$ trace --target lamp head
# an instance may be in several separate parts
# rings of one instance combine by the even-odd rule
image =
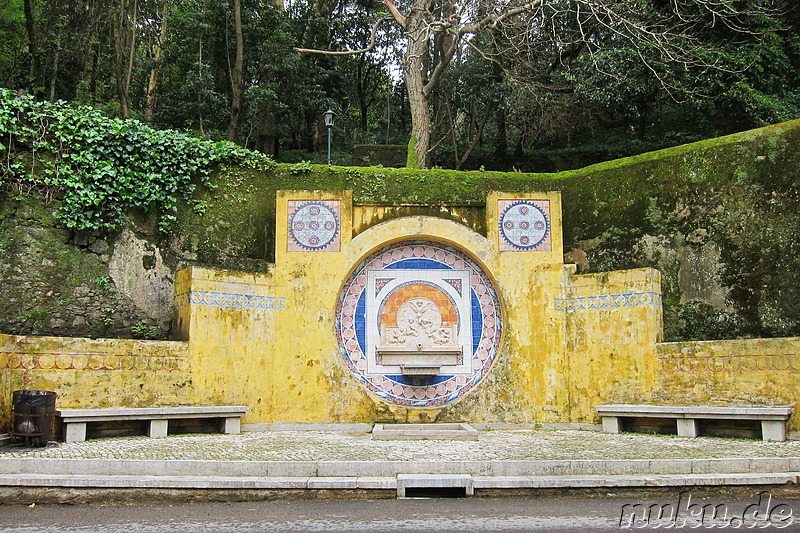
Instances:
[[[330,109],[328,109],[323,115],[325,126],[331,128],[334,124],[334,118],[336,114]]]

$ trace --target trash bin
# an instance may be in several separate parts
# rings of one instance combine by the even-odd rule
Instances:
[[[11,434],[15,437],[23,438],[26,446],[45,446],[50,438],[57,394],[51,391],[31,390],[17,390],[12,392],[12,427]]]

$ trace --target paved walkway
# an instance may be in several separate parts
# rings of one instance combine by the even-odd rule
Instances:
[[[567,430],[495,430],[480,432],[478,441],[374,441],[368,433],[328,431],[278,431],[243,433],[238,435],[204,434],[181,435],[158,439],[143,437],[106,438],[76,443],[50,442],[46,448],[28,448],[17,445],[0,447],[0,458],[106,459],[161,460],[256,461],[491,461],[658,460],[742,458],[800,458],[800,441],[768,442],[758,440],[699,437],[694,439],[672,436],[633,434],[609,434],[591,431]]]
[[[369,433],[329,431],[274,431],[236,435],[198,434],[152,438],[142,437],[108,438],[75,443],[52,442],[45,448],[26,448],[18,445],[0,446],[0,502],[9,491],[67,489],[230,490],[305,491],[354,491],[361,493],[403,495],[416,488],[462,487],[468,495],[477,490],[571,489],[576,488],[721,486],[744,485],[800,487],[800,441],[770,442],[743,439],[701,438],[631,434],[618,435],[578,430],[482,430],[477,441],[440,441],[432,440],[390,441],[372,440]]]

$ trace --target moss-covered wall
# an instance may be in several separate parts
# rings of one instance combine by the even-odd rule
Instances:
[[[37,192],[8,187],[0,202],[0,296],[5,304],[0,315],[0,332],[17,334],[164,337],[168,334],[174,271],[195,265],[264,273],[275,256],[275,190],[352,190],[355,203],[404,204],[403,209],[387,209],[380,220],[410,213],[450,218],[485,233],[478,223],[487,191],[562,191],[566,258],[584,273],[653,265],[663,273],[666,339],[677,340],[755,336],[800,336],[800,120],[729,136],[555,174],[535,174],[287,165],[280,165],[268,174],[239,169],[214,176],[212,188],[199,187],[191,205],[181,205],[177,223],[169,234],[160,234],[151,216],[133,212],[125,229],[113,235],[72,233],[60,227],[53,215],[59,200],[49,201]]]
[[[590,270],[605,270],[635,266],[653,266],[663,271],[667,339],[699,339],[744,336],[789,336],[800,331],[799,281],[800,263],[800,196],[800,120],[747,132],[590,167],[573,173],[564,188],[564,198],[565,207],[565,240],[576,247],[575,257],[582,258],[585,252]]]
[[[118,237],[96,233],[73,233],[61,227],[53,215],[57,204],[34,193],[25,195],[4,195],[0,200],[0,299],[3,303],[0,313],[0,331],[15,333],[103,336],[130,335],[130,327],[157,336],[167,328],[158,326],[158,321],[144,314],[127,295],[118,292],[110,275],[110,266],[114,257],[114,244]],[[118,263],[122,256],[115,254]]]

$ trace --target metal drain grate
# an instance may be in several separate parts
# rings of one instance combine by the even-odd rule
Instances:
[[[468,474],[455,474],[451,475],[441,474],[398,474],[397,479],[397,498],[420,497],[435,497],[446,498],[474,496],[474,484],[472,476]]]

